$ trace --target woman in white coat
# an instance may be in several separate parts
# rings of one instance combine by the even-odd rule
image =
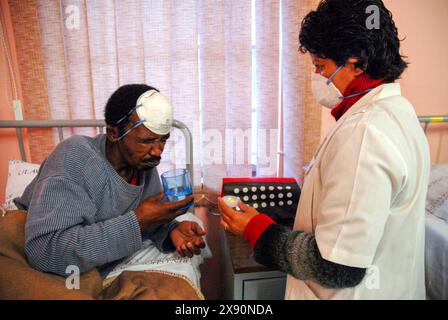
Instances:
[[[424,264],[424,213],[430,163],[428,145],[412,105],[401,95],[399,83],[395,83],[407,66],[399,52],[400,42],[391,14],[380,0],[326,0],[304,18],[299,37],[301,51],[309,53],[315,67],[312,86],[317,102],[330,109],[337,122],[320,146],[307,170],[293,230],[274,223],[269,217],[240,202],[245,214],[236,213],[220,200],[219,204],[222,215],[221,223],[227,230],[244,236],[254,249],[254,257],[259,263],[273,267],[288,273],[285,299],[425,299]],[[367,7],[376,9],[378,21],[368,21]]]

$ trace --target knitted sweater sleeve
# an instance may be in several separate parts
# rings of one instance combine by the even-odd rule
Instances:
[[[76,266],[82,272],[94,267],[122,258],[133,253],[141,248],[142,242],[140,229],[134,211],[130,211],[122,215],[102,221],[92,223],[97,210],[85,190],[76,183],[65,177],[56,176],[39,181],[35,186],[32,199],[29,207],[25,233],[25,250],[29,263],[35,268],[42,271],[65,275],[68,266]]]
[[[278,269],[295,277],[302,280],[313,280],[328,288],[343,288],[356,286],[361,282],[365,275],[367,269],[353,267],[339,264],[323,259],[318,248],[314,235],[299,231],[292,231],[285,227],[275,223],[266,215],[260,214],[252,219],[246,228],[244,236],[254,247],[254,259],[261,264]]]

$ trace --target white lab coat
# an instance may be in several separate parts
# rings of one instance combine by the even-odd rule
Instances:
[[[392,83],[375,88],[349,109],[334,126],[320,146],[306,174],[295,222],[294,229],[314,234],[323,259],[344,265],[369,269],[360,285],[352,288],[336,289],[325,288],[314,281],[302,281],[288,275],[285,299],[425,299],[424,264],[424,223],[425,203],[430,164],[428,143],[411,104],[401,96],[400,84]]]

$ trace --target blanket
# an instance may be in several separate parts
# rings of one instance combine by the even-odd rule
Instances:
[[[24,250],[24,228],[26,220],[26,212],[17,210],[8,212],[4,217],[0,217],[0,300],[15,300],[20,299],[31,300],[52,299],[50,300],[65,299],[77,300],[108,299],[155,300],[159,299],[168,300],[199,300],[204,298],[199,289],[187,278],[166,272],[154,271],[126,271],[104,283],[97,269],[90,270],[80,275],[79,289],[70,289],[72,286],[66,286],[67,278],[35,270],[28,264]]]

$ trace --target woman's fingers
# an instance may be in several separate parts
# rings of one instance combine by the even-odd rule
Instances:
[[[240,199],[239,200],[238,205],[240,208],[241,209],[245,212],[255,212],[253,213],[257,212],[258,214],[257,210],[256,210],[252,207],[246,204]]]
[[[225,230],[227,231],[229,229],[229,225],[224,221],[222,219],[220,223],[224,229]]]
[[[225,215],[223,215],[222,214],[221,219],[228,224],[231,224],[229,223],[233,220],[231,218]]]
[[[225,208],[226,206],[222,198],[218,198],[218,207],[222,215],[223,213],[224,215]]]
[[[219,198],[218,201],[218,206],[222,215],[223,216],[227,216],[225,217],[232,218],[234,215],[239,214],[239,213],[232,208],[228,206],[227,205],[222,198]]]

